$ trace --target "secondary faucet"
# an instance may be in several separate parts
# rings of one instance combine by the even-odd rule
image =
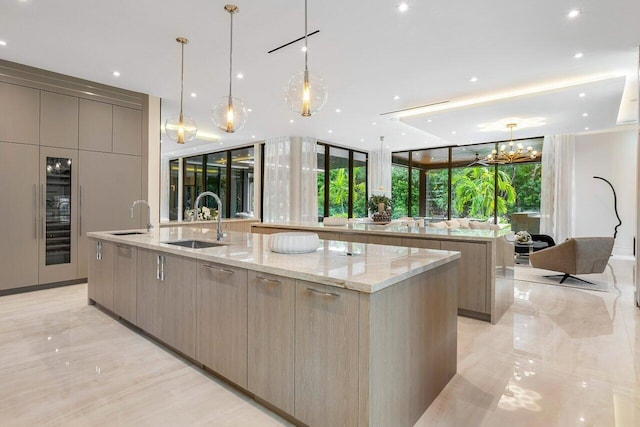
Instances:
[[[217,204],[217,213],[218,211],[217,220],[217,240],[220,241],[224,235],[221,228],[222,205],[219,196],[214,193],[210,191],[206,191],[199,194],[195,200],[192,221],[195,221],[198,215],[198,210],[200,201],[203,197],[208,196],[212,196],[215,200]]]
[[[138,204],[146,204],[147,208],[148,208],[147,227],[147,232],[148,232],[154,227],[151,223],[151,217],[150,219],[151,209],[149,203],[145,200],[137,200],[132,203],[130,210],[130,217],[134,219],[134,207]]]

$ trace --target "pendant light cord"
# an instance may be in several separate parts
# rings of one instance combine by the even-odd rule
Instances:
[[[233,17],[234,11],[230,11],[230,40],[229,63],[229,97],[231,100],[232,94],[232,63],[233,41]],[[231,102],[230,99],[229,102]]]
[[[307,23],[307,0],[305,0],[305,71],[308,71],[307,61],[308,59],[308,51],[307,38],[308,34]]]
[[[183,93],[184,61],[184,44],[186,43],[181,42],[181,85],[180,106],[180,116],[179,118],[181,122],[183,118]]]

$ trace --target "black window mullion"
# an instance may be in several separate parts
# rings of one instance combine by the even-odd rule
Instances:
[[[231,150],[227,150],[226,178],[226,182],[225,186],[226,190],[225,195],[225,206],[226,218],[230,218],[231,206],[231,161],[232,159]]]
[[[349,150],[348,167],[348,174],[349,178],[348,187],[348,218],[353,218],[353,182],[354,178],[353,167],[353,150]]]

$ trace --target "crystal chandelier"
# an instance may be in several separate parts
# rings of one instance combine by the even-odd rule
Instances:
[[[508,144],[501,144],[499,152],[495,148],[490,155],[486,155],[486,161],[493,164],[500,164],[515,163],[535,160],[539,153],[530,146],[525,149],[522,143],[515,144],[513,140],[513,128],[518,125],[515,123],[510,123],[506,125],[510,130],[510,139]]]

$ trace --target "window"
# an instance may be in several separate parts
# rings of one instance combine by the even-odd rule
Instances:
[[[245,218],[253,216],[254,206],[254,149],[252,146],[188,157],[182,159],[183,166],[182,170],[183,194],[182,205],[178,206],[177,191],[173,191],[173,186],[178,186],[179,160],[170,160],[170,182],[172,187],[170,191],[170,219],[178,219],[178,212],[182,208],[183,218],[187,218],[186,211],[193,209],[196,197],[204,191],[210,191],[218,195],[222,203],[222,218]],[[206,206],[211,209],[217,209],[217,203],[213,197],[206,197],[201,200],[201,206]]]
[[[318,163],[318,215],[320,222],[324,216],[355,217],[367,217],[367,169],[368,155],[365,153],[333,146],[319,142],[317,155]]]
[[[530,162],[500,165],[490,164],[482,160],[500,143],[487,143],[456,147],[448,147],[392,153],[392,191],[394,208],[393,217],[397,218],[410,212],[412,216],[425,216],[428,222],[457,217],[466,217],[481,220],[492,220],[501,223],[510,223],[512,214],[522,212],[540,212],[541,156]],[[522,141],[525,146],[531,145],[537,152],[542,152],[542,138],[535,138]]]

